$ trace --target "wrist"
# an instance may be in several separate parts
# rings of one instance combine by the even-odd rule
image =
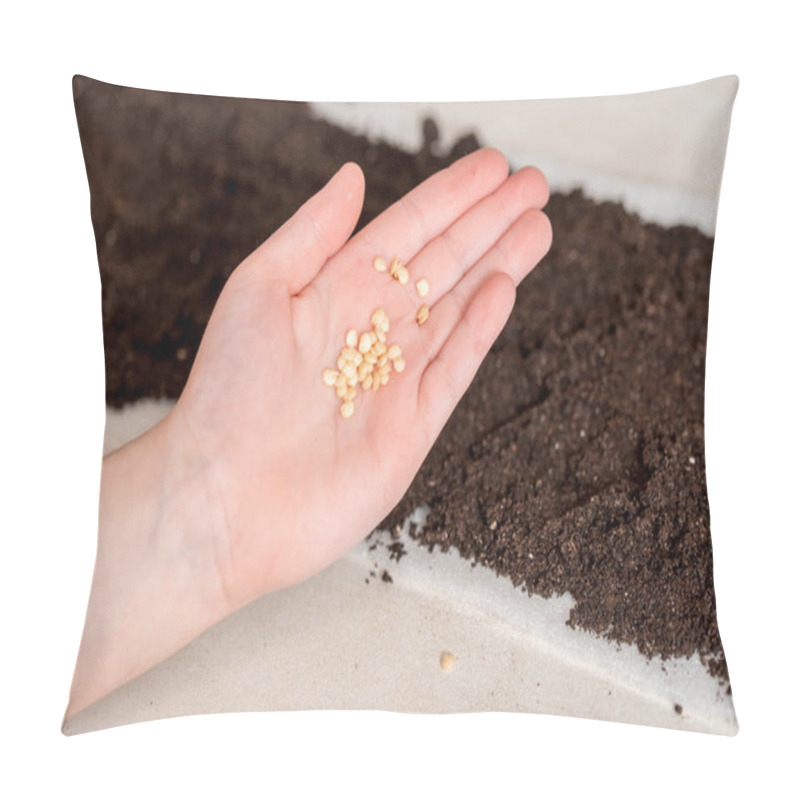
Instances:
[[[101,478],[97,556],[83,635],[67,715],[84,708],[164,660],[231,611],[228,595],[224,517],[211,498],[210,481],[197,453],[181,441],[172,413],[155,428],[104,459]]]

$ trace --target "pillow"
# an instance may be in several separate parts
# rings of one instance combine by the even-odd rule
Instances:
[[[358,229],[428,176],[482,145],[500,148],[514,169],[530,163],[543,169],[552,190],[546,210],[554,231],[551,252],[519,287],[513,314],[401,502],[368,538],[331,567],[304,582],[261,597],[204,633],[172,657],[65,721],[66,734],[151,719],[223,711],[329,708],[435,712],[509,710],[568,715],[725,734],[737,732],[728,671],[717,625],[703,439],[705,349],[714,227],[731,111],[739,80],[731,77],[640,95],[562,100],[439,104],[315,104],[173,94],[119,87],[76,76],[73,86],[101,275],[107,411],[105,451],[113,450],[164,418],[183,389],[215,301],[232,269],[273,232],[346,161],[357,161],[366,175],[366,198]]]

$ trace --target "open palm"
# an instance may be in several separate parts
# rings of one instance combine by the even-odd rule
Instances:
[[[541,172],[529,167],[510,175],[503,155],[488,149],[473,153],[424,182],[350,239],[363,204],[364,178],[356,164],[346,164],[323,189],[234,271],[217,301],[185,390],[171,415],[170,423],[203,480],[207,518],[216,522],[214,544],[222,582],[233,608],[263,593],[303,579],[327,566],[372,530],[402,496],[511,311],[516,286],[550,248],[550,223],[541,211],[549,192]],[[387,341],[400,345],[407,367],[378,392],[359,391],[353,416],[343,419],[335,393],[321,379],[323,368],[335,366],[347,330],[367,331],[373,310],[384,308],[390,323]],[[372,268],[374,257],[400,258],[412,278],[405,286]],[[423,301],[432,309],[427,324],[419,326],[414,318]],[[420,301],[414,283],[424,276],[431,292]]]

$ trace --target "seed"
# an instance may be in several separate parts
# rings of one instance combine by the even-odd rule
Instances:
[[[340,355],[349,361],[354,362],[356,361],[357,356],[360,356],[359,352],[355,349],[348,346],[341,351]]]
[[[358,345],[358,349],[362,354],[366,354],[370,349],[372,345],[371,339],[369,333],[363,333],[360,338]]]
[[[448,673],[452,672],[455,666],[455,658],[451,653],[447,652],[443,652],[440,657],[440,666],[443,672]]]
[[[347,362],[347,358],[346,360],[345,357],[340,354],[340,355],[337,360],[337,366],[340,371],[343,369]]]
[[[358,340],[358,335],[356,329],[352,328],[347,332],[345,340],[347,347],[352,348],[356,348]]]
[[[416,288],[417,292],[420,297],[425,297],[429,292],[429,284],[425,277],[416,282]]]
[[[387,330],[388,328],[388,321],[386,313],[383,308],[378,308],[372,314],[370,322],[373,327],[377,327],[385,323],[387,324]]]
[[[357,371],[356,373],[357,368],[352,362],[348,362],[342,370],[342,374],[346,377],[349,383],[350,379],[351,379],[356,377]]]
[[[387,354],[389,358],[393,361],[402,355],[401,348],[396,344],[392,344],[388,349]]]
[[[403,357],[398,357],[393,361],[393,365],[396,372],[401,373],[405,368],[405,361]]]
[[[397,280],[399,271],[403,266],[402,262],[398,258],[394,258],[391,263],[390,270],[389,268],[390,275]]]
[[[381,368],[388,367],[388,357],[385,353],[384,355],[381,355],[378,361],[378,367]]]
[[[353,401],[356,395],[356,389],[355,385],[348,387],[345,393],[344,397],[345,401]]]
[[[371,372],[371,365],[363,361],[358,367],[357,372],[357,377],[359,382],[363,381],[366,376]]]
[[[361,385],[364,390],[368,390],[372,388],[373,380],[373,376],[370,374],[364,378]]]
[[[386,334],[380,329],[378,329],[376,333],[376,337],[377,341],[384,343],[386,342]]]
[[[374,268],[379,272],[384,272],[388,269],[385,260],[380,257],[376,257],[373,262]]]
[[[323,381],[326,386],[333,386],[339,373],[335,370],[331,369],[324,369],[322,376]]]
[[[352,400],[348,400],[342,404],[340,408],[340,412],[343,418],[348,418],[353,415],[354,409],[354,404]]]
[[[338,398],[344,398],[348,388],[347,384],[336,384],[335,391]]]
[[[389,374],[387,373],[382,373],[380,376],[380,385],[383,385],[382,386],[387,384],[389,380]]]
[[[423,325],[427,320],[429,316],[430,312],[429,306],[424,304],[420,308],[417,313],[416,318],[418,325]]]
[[[406,285],[409,281],[409,274],[408,269],[401,265],[398,270],[397,275],[397,279],[401,285]]]
[[[387,348],[384,342],[377,341],[373,344],[372,348],[372,352],[374,352],[379,357],[383,355],[387,352]]]
[[[377,364],[378,357],[370,350],[369,352],[365,353],[364,358],[365,362],[371,365]]]

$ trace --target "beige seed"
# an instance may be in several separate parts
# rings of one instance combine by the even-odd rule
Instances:
[[[323,369],[322,377],[323,381],[326,386],[334,386],[336,380],[339,373],[335,370],[329,368],[324,370]]]
[[[417,292],[420,297],[425,297],[429,292],[429,284],[425,277],[416,282],[416,288]]]
[[[386,263],[384,259],[380,257],[376,257],[373,262],[374,268],[379,272],[386,272],[387,268]]]
[[[394,258],[391,263],[389,271],[391,276],[396,279],[398,278],[399,271],[403,266],[402,262],[398,258]]]
[[[346,358],[342,355],[340,354],[337,361],[337,368],[338,368],[340,372],[348,362]]]
[[[371,339],[369,333],[363,333],[360,338],[358,345],[358,349],[362,354],[366,354],[370,349],[372,345]]]
[[[424,324],[427,320],[429,316],[430,312],[428,305],[422,305],[418,311],[416,317],[416,321],[420,326]]]
[[[401,285],[406,285],[409,281],[409,273],[407,269],[402,265],[398,270],[397,275],[397,279]]]
[[[385,333],[380,329],[378,329],[376,335],[376,339],[382,343],[385,343],[387,338]]]
[[[401,356],[402,354],[401,348],[396,344],[392,344],[388,349],[387,354],[389,359],[394,360]]]
[[[386,312],[383,308],[377,308],[373,313],[371,317],[371,326],[376,327],[382,325],[385,321],[388,323]]]
[[[369,352],[365,353],[364,357],[364,361],[369,364],[373,365],[377,363],[378,357],[370,350]]]
[[[345,393],[344,397],[345,401],[353,401],[356,395],[356,389],[355,385],[348,387]]]
[[[351,362],[358,363],[358,359],[362,358],[361,354],[354,348],[348,346],[341,351],[341,356]]]
[[[372,388],[373,380],[373,376],[369,373],[363,380],[361,385],[364,390],[368,390]]]
[[[393,361],[393,365],[396,372],[401,373],[405,368],[405,361],[403,357],[398,357]]]
[[[455,658],[452,653],[447,652],[443,652],[440,657],[440,666],[443,672],[448,673],[452,672],[455,667]]]
[[[358,335],[356,329],[352,328],[347,332],[345,340],[347,347],[352,348],[356,348],[358,340]]]
[[[380,356],[384,355],[387,351],[387,348],[384,342],[376,341],[372,347],[372,351],[375,355]]]
[[[344,398],[348,388],[349,387],[345,384],[340,385],[336,384],[335,391],[338,398]]]
[[[354,404],[352,400],[350,400],[343,403],[340,408],[340,412],[343,418],[348,418],[353,415],[354,409]]]
[[[372,366],[365,362],[360,364],[357,371],[357,376],[359,382],[363,381],[367,375],[371,373]]]
[[[380,378],[380,384],[383,386],[387,384],[389,380],[389,374],[387,373],[381,373]]]
[[[381,355],[378,361],[378,367],[382,369],[389,366],[388,361],[388,357],[386,354],[382,355]]]
[[[357,368],[352,362],[348,362],[342,370],[342,373],[348,381],[356,377],[357,372]]]

